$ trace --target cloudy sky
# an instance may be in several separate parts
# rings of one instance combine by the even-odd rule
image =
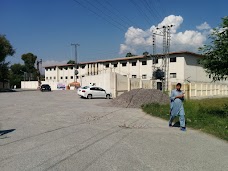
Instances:
[[[209,1],[197,0],[186,1],[180,0],[78,0],[19,0],[1,0],[0,3],[1,8],[0,13],[0,34],[5,34],[16,50],[16,54],[12,57],[6,59],[12,63],[22,63],[21,56],[22,54],[30,52],[38,56],[38,59],[44,60],[43,65],[61,64],[66,62],[71,59],[74,59],[74,52],[71,43],[79,43],[78,52],[79,62],[90,61],[101,59],[123,57],[129,52],[140,55],[145,51],[152,53],[152,35],[155,31],[160,35],[160,30],[155,29],[163,26],[174,25],[171,29],[171,46],[170,51],[187,51],[197,52],[199,47],[208,42],[207,35],[221,22],[221,18],[227,15],[228,0]],[[162,50],[162,36],[156,36],[156,50],[159,54]]]

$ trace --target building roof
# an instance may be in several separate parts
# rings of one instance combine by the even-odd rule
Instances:
[[[138,56],[128,57],[118,58],[102,60],[93,61],[85,62],[78,63],[78,65],[92,64],[97,63],[114,62],[119,61],[123,61],[139,59],[149,58],[151,56],[145,56],[142,55]],[[203,57],[203,55],[192,52],[186,51],[180,51],[178,52],[170,52],[169,55],[173,55],[188,54],[193,55],[197,57]],[[62,67],[69,66],[75,66],[75,64],[65,64],[61,65],[57,65],[45,66],[44,68]],[[152,56],[160,58],[161,57],[165,55],[163,54],[155,54],[157,55],[152,55]]]

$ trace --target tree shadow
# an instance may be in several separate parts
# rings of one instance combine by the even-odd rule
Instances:
[[[16,130],[17,129],[11,129],[7,130],[0,130],[0,136],[2,136],[6,134],[10,133]]]

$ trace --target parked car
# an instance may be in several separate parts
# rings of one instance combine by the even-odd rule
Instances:
[[[42,92],[45,91],[51,91],[51,89],[50,85],[46,84],[42,84],[44,85],[41,85],[40,89]]]
[[[78,95],[82,97],[90,99],[95,98],[103,98],[110,99],[111,97],[111,93],[107,92],[102,88],[98,87],[94,87],[87,86],[80,88],[78,91]]]

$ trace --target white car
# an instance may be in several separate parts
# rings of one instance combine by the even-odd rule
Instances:
[[[83,87],[78,89],[78,95],[82,97],[90,99],[95,98],[103,98],[110,99],[111,97],[111,93],[108,93],[103,89],[99,87],[91,86],[93,87],[87,86]]]

